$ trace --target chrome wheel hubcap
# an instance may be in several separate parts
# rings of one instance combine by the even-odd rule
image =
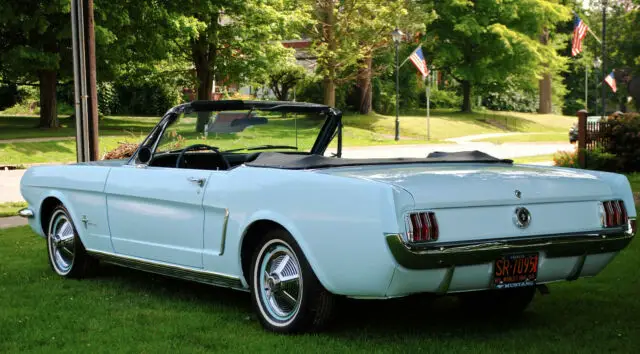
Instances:
[[[279,241],[275,240],[267,244],[263,249],[259,269],[261,276],[259,276],[259,287],[261,302],[269,316],[278,323],[289,322],[299,310],[302,297],[302,277],[299,264],[297,258],[289,246]]]
[[[60,274],[65,274],[69,272],[73,264],[75,256],[75,236],[73,227],[67,216],[61,211],[57,211],[52,218],[49,227],[49,252],[53,265]]]

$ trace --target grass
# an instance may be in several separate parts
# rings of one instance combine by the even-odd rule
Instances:
[[[341,304],[334,324],[328,331],[317,335],[283,336],[263,331],[251,311],[249,294],[211,287],[115,267],[103,267],[97,277],[80,281],[61,279],[52,272],[47,263],[45,243],[27,227],[0,230],[0,345],[0,352],[168,352],[300,352],[337,353],[348,352],[411,353],[420,351],[438,353],[492,353],[515,352],[523,353],[616,352],[634,353],[639,351],[640,303],[637,298],[640,282],[637,276],[637,260],[640,255],[640,243],[636,240],[625,250],[597,277],[550,285],[551,295],[538,296],[520,321],[475,318],[459,310],[454,298],[441,298],[430,304],[423,297],[382,301],[345,301]]]
[[[566,132],[574,119],[561,116],[540,116],[532,114],[509,114],[498,112],[464,114],[447,110],[435,110],[430,120],[431,140],[427,143],[444,143],[446,138],[488,133],[513,132]],[[373,114],[365,116],[359,115],[347,115],[343,118],[344,126],[344,143],[345,147],[356,146],[411,144],[426,144],[426,118],[416,112],[409,112],[400,118],[400,141],[394,141],[395,117]],[[274,119],[266,129],[248,130],[231,138],[213,140],[216,136],[209,136],[209,143],[224,149],[231,147],[270,144],[294,145],[295,141],[291,134],[296,123],[299,131],[297,144],[303,150],[311,147],[322,124],[320,120],[299,119],[295,122],[291,119]],[[0,164],[28,164],[48,162],[72,162],[76,160],[75,140],[69,140],[0,143]],[[119,142],[128,142],[139,143],[157,122],[159,118],[135,117],[105,117],[100,122],[100,146],[101,155],[116,147]],[[45,130],[34,128],[38,120],[37,116],[0,116],[0,140],[7,139],[60,137],[71,137],[75,135],[75,122],[68,118],[61,118],[61,129]],[[187,140],[182,144],[202,143],[202,135],[193,132],[193,118],[184,118],[176,130]]]
[[[553,161],[554,154],[547,154],[545,155],[541,155],[527,156],[518,158],[514,158],[514,163],[522,164],[526,164],[540,162],[544,162]]]
[[[568,135],[568,131],[566,132],[553,132],[547,133],[543,132],[535,133],[524,133],[505,136],[499,137],[479,139],[473,141],[482,142],[490,142],[498,144],[504,143],[515,142],[552,142],[556,143],[558,142],[569,143]]]
[[[0,217],[15,216],[19,210],[27,206],[27,202],[7,202],[5,203],[0,203]]]

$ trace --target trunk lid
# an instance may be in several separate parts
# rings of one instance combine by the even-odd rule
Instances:
[[[436,208],[503,205],[526,203],[543,203],[594,200],[603,197],[610,196],[612,192],[608,184],[591,175],[579,171],[540,166],[496,164],[465,164],[425,164],[385,166],[366,166],[355,168],[339,168],[318,171],[329,174],[364,179],[390,184],[405,189],[414,197],[416,208]],[[520,191],[520,198],[516,198],[516,190]]]
[[[356,168],[341,168],[322,170],[317,172],[384,183],[406,190],[414,198],[414,206],[407,209],[396,207],[398,224],[401,232],[405,231],[405,214],[411,211],[430,210],[435,212],[440,230],[439,242],[469,241],[540,235],[549,235],[596,230],[601,228],[597,201],[611,199],[612,190],[608,184],[594,176],[579,171],[540,166],[511,165],[507,164],[449,163],[443,164],[432,164],[363,166]],[[518,227],[514,221],[515,209],[523,206],[531,213],[531,223],[525,228]]]

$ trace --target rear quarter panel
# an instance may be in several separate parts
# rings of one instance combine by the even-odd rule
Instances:
[[[314,173],[310,171],[297,171],[250,167],[240,167],[226,174],[227,179],[218,185],[209,185],[204,199],[205,209],[210,206],[227,205],[230,211],[228,224],[225,255],[205,262],[205,266],[227,274],[241,274],[240,252],[242,241],[249,226],[257,220],[271,220],[283,226],[295,238],[322,284],[330,291],[340,294],[356,296],[360,295],[383,296],[391,279],[395,264],[385,242],[384,233],[398,231],[394,208],[395,192],[391,186],[380,183]]]

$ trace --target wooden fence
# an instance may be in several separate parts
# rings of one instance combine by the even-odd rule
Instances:
[[[592,151],[598,148],[606,148],[608,142],[608,138],[606,138],[610,135],[605,133],[610,129],[610,124],[607,122],[586,122],[586,139],[585,146],[587,150]]]

